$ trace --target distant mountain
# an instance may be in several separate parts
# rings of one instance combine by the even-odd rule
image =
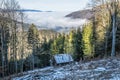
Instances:
[[[31,9],[23,9],[19,10],[15,10],[17,11],[28,12],[43,12],[41,10],[37,10]]]
[[[45,11],[32,9],[23,9],[19,10],[14,10],[16,11],[29,12],[53,12],[51,11]]]
[[[69,14],[64,17],[69,17],[73,19],[86,19],[90,20],[93,16],[93,11],[90,9],[85,9],[87,10],[76,11]]]
[[[66,27],[58,26],[52,28],[48,27],[44,27],[38,26],[36,25],[39,30],[53,30],[51,31],[62,33],[62,32],[67,33],[72,29],[70,27]]]
[[[60,33],[65,32],[63,33],[67,33],[74,27],[68,27],[56,26],[57,27],[53,28],[53,30]]]
[[[11,12],[11,11],[24,12],[54,12],[52,11],[45,11],[32,9],[23,9],[15,10],[3,9],[0,8],[0,11]]]

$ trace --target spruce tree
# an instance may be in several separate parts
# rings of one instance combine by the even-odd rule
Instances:
[[[74,56],[75,54],[75,60],[79,61],[81,57],[81,59],[83,59],[83,55],[82,42],[82,34],[80,26],[77,30],[76,34],[75,47],[76,50]]]
[[[34,63],[35,65],[34,58],[37,53],[37,49],[39,42],[39,32],[37,28],[34,24],[32,24],[29,29],[28,32],[28,42],[32,48],[33,49],[32,52],[32,59],[33,63],[32,67],[34,70]]]
[[[92,42],[93,38],[92,39],[93,34],[92,25],[93,24],[90,23],[86,24],[83,28],[82,34],[82,38],[83,44],[82,42],[83,46],[83,51],[85,56],[92,57],[94,56],[93,50],[93,46]]]

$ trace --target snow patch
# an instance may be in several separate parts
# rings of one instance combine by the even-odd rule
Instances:
[[[103,71],[107,70],[103,67],[99,67],[93,70],[97,71]]]

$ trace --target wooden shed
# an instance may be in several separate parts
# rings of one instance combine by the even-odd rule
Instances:
[[[71,55],[69,54],[56,54],[58,55],[54,55],[54,59],[56,64],[68,63],[73,61],[73,59]]]

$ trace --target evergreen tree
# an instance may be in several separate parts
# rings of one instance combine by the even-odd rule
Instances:
[[[28,32],[28,42],[30,45],[31,46],[32,46],[33,51],[32,55],[32,59],[33,63],[32,67],[34,70],[34,63],[35,65],[34,58],[37,53],[38,53],[37,50],[39,42],[39,32],[34,24],[32,24],[29,29]]]
[[[77,30],[73,29],[70,31],[69,38],[69,47],[68,47],[71,54],[74,54],[76,51],[76,46],[75,48],[76,44],[76,31]]]
[[[54,54],[59,54],[64,53],[64,39],[65,39],[64,35],[60,34],[59,34],[57,38],[54,40],[52,45],[51,46],[53,55]]]
[[[66,53],[70,53],[70,52],[69,49],[70,51],[69,42],[69,35],[67,34],[65,35],[64,46],[64,52]]]
[[[39,41],[39,32],[35,25],[33,24],[31,24],[29,29],[28,32],[28,43],[32,45],[35,43],[38,43]]]
[[[79,61],[81,57],[83,60],[83,55],[82,42],[82,34],[80,26],[77,30],[76,36],[75,47],[76,50],[74,56],[75,54],[75,60]]]
[[[85,56],[92,57],[94,56],[93,51],[93,46],[92,42],[93,38],[92,39],[93,34],[92,25],[93,24],[90,23],[86,24],[83,28],[82,34],[82,38],[83,44],[82,42],[83,46],[83,51]]]

